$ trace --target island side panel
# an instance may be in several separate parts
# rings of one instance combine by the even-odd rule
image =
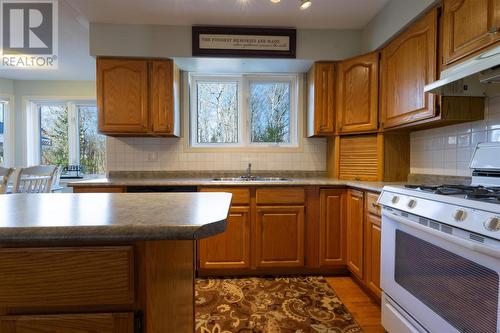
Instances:
[[[144,309],[145,333],[180,332],[194,332],[194,288],[195,266],[195,240],[170,240],[168,241],[144,241],[142,250],[143,256],[142,264],[144,272],[143,288],[145,305]]]

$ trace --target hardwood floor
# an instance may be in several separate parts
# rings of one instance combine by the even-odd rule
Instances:
[[[375,303],[375,301],[367,295],[365,291],[350,277],[325,277],[326,280],[335,291],[338,296],[352,314],[365,333],[384,333],[385,331],[381,325],[381,314],[380,305]]]

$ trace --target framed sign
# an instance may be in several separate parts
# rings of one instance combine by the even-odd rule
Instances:
[[[234,57],[261,57],[292,58],[296,58],[296,29],[256,28],[230,27],[195,26],[192,29],[192,52],[193,56]]]

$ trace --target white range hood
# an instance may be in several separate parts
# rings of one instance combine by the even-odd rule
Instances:
[[[439,95],[448,96],[496,96],[500,95],[500,45],[473,58],[463,62],[441,72],[441,79],[425,86],[424,91]]]

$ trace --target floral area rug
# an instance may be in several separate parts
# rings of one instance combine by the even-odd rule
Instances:
[[[325,280],[321,277],[283,277],[279,278],[248,278],[226,279],[196,279],[195,294],[196,333],[251,333],[255,332],[270,333],[353,333],[362,331],[348,311]]]

